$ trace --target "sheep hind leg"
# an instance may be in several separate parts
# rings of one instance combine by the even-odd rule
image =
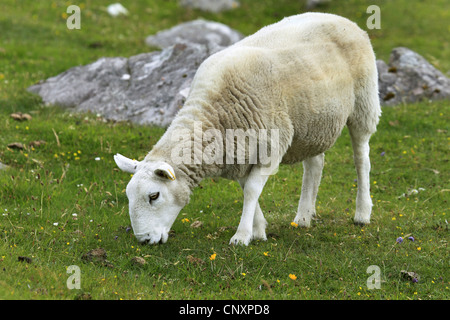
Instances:
[[[362,133],[349,126],[349,130],[351,138],[354,155],[354,159],[357,175],[357,185],[356,210],[354,220],[354,224],[369,224],[372,208],[372,201],[370,195],[370,179],[369,175],[371,167],[369,155],[370,148],[369,145],[369,141],[371,134],[363,134]]]
[[[305,160],[303,162],[304,171],[302,183],[302,187],[300,199],[297,214],[294,220],[294,222],[300,226],[305,227],[310,227],[311,219],[316,215],[315,208],[315,204],[323,168],[324,164],[324,155],[323,153],[319,155]]]

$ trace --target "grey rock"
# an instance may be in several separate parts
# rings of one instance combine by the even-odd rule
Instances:
[[[8,168],[9,167],[4,164],[0,162],[0,170],[3,170]]]
[[[166,48],[177,43],[194,43],[206,45],[211,53],[218,51],[242,39],[243,35],[237,31],[232,29],[226,25],[221,23],[200,19],[195,20],[180,24],[169,29],[161,31],[156,34],[146,38],[146,43],[150,46],[162,48]]]
[[[61,74],[41,82],[27,89],[32,92],[40,95],[45,103],[70,108],[74,111],[89,111],[101,114],[104,118],[112,120],[128,120],[140,124],[151,124],[165,127],[169,125],[175,115],[182,106],[188,94],[191,82],[199,65],[210,55],[240,40],[243,36],[238,32],[223,24],[202,20],[194,20],[161,32],[147,38],[147,43],[152,46],[161,47],[162,51],[141,54],[128,58],[121,57],[111,58],[102,58],[88,65],[71,68]]]
[[[377,60],[378,77],[379,87],[379,96],[382,105],[396,105],[402,103],[411,103],[426,99],[431,101],[450,98],[450,80],[441,72],[432,66],[427,60],[417,53],[407,48],[401,47],[392,49],[389,64],[381,60]]]
[[[332,0],[307,0],[306,5],[306,9],[309,10],[315,9],[315,8],[329,3]]]
[[[179,2],[181,6],[186,7],[184,8],[198,9],[209,12],[218,13],[224,11],[230,10],[239,7],[239,2],[232,0],[180,0]]]
[[[203,45],[185,43],[173,45],[159,52],[145,53],[127,58],[120,57],[114,58],[102,58],[91,64],[72,68],[56,76],[41,82],[27,89],[32,92],[40,95],[45,103],[70,108],[74,111],[89,111],[100,114],[107,119],[114,120],[128,120],[140,124],[152,124],[160,126],[168,126],[177,112],[182,106],[186,97],[186,92],[198,67],[210,54],[208,49]]]

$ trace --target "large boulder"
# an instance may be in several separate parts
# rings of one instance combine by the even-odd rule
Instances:
[[[28,88],[29,91],[40,95],[45,103],[70,108],[75,111],[89,111],[100,114],[107,119],[116,120],[127,120],[140,124],[151,124],[165,127],[169,125],[178,111],[183,105],[189,91],[191,82],[200,64],[212,54],[240,40],[243,36],[239,33],[220,23],[202,20],[195,20],[158,33],[147,38],[147,43],[164,49],[160,51],[141,54],[127,58],[122,57],[110,58],[102,58],[88,65],[75,67],[68,70],[57,76],[50,78]]]
[[[411,103],[425,99],[430,100],[450,99],[450,80],[441,72],[432,66],[427,60],[417,53],[407,48],[401,47],[392,49],[389,64],[381,60],[377,60],[377,64],[379,80],[379,95],[381,104],[390,106],[402,103]]]
[[[239,7],[239,2],[232,0],[179,0],[180,5],[186,8],[197,9],[204,11],[216,13],[233,9]]]
[[[221,23],[199,19],[183,23],[182,23],[167,30],[164,30],[157,33],[146,38],[146,42],[149,46],[161,48],[166,48],[177,43],[195,43],[205,45],[207,46],[211,53],[218,51],[242,39],[243,35],[237,31],[232,29],[226,25]]]
[[[145,53],[130,57],[102,58],[88,65],[75,67],[30,87],[29,91],[40,95],[45,103],[70,108],[76,111],[89,111],[100,114],[107,119],[118,120],[128,120],[140,124],[152,124],[160,126],[167,126],[184,103],[187,91],[198,67],[209,55],[209,50],[202,45],[184,43],[174,45],[159,52]]]

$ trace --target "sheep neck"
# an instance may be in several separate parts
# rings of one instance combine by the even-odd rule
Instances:
[[[184,105],[182,114],[176,117],[165,133],[149,153],[146,158],[146,161],[163,161],[169,164],[174,168],[176,176],[181,176],[182,179],[186,181],[191,190],[199,184],[204,178],[212,176],[221,176],[223,165],[214,163],[208,164],[203,161],[199,158],[208,142],[203,140],[202,134],[209,129],[216,129],[213,125],[213,121],[208,117],[206,112],[202,112],[202,108],[194,108],[188,105]],[[186,161],[182,161],[178,158],[174,158],[175,150],[181,150],[183,147],[183,152],[189,150],[191,154],[186,156]],[[178,141],[177,137],[182,139]]]

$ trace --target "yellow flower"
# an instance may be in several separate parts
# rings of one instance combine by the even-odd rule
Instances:
[[[291,222],[291,226],[296,227],[294,228],[298,227],[298,224],[294,222]]]
[[[421,247],[418,247],[417,250],[420,251],[421,251]]]
[[[296,280],[297,278],[295,274],[289,274],[289,278],[292,280]]]
[[[216,253],[215,253],[211,255],[209,259],[212,261],[216,259]]]
[[[264,256],[268,256],[268,252],[263,252]]]

